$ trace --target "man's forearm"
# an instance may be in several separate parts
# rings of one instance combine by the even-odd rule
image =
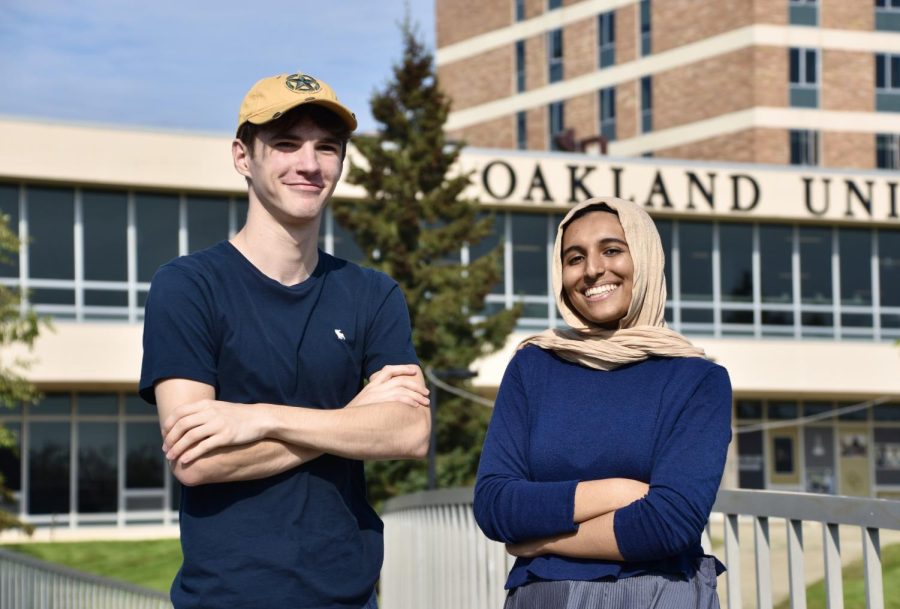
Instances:
[[[386,402],[332,410],[286,407],[267,404],[259,405],[265,412],[266,437],[327,453],[355,459],[423,458],[427,453],[431,422],[429,409],[422,406],[412,406],[395,402]]]
[[[178,480],[188,486],[225,482],[252,480],[270,477],[312,461],[322,455],[321,451],[289,444],[276,440],[265,439],[253,443],[223,447],[212,451],[186,465],[176,462],[170,463],[171,469]]]
[[[178,466],[188,465],[204,456],[225,448],[249,445],[264,440],[275,440],[319,453],[324,452],[355,459],[422,458],[427,452],[431,421],[427,394],[418,365],[387,366],[372,376],[369,382],[346,407],[338,409],[321,409],[271,404],[237,404],[213,399],[211,386],[185,379],[169,379],[156,384],[165,457]]]

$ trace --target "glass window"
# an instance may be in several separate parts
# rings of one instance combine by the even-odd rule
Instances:
[[[235,224],[236,232],[241,230],[246,223],[249,205],[247,200],[238,200],[233,203],[235,204],[236,218]]]
[[[880,404],[873,407],[873,419],[876,421],[889,421],[900,422],[900,403],[889,403],[885,404]]]
[[[599,93],[600,107],[600,123],[601,135],[605,137],[608,141],[612,141],[616,139],[616,101],[615,86],[602,89]]]
[[[79,393],[77,396],[77,410],[79,415],[101,415],[116,416],[118,413],[118,395],[113,393]]]
[[[853,411],[852,411],[839,415],[838,419],[841,421],[868,421],[870,408],[863,408]],[[839,402],[837,405],[838,409],[846,408],[859,405],[859,402]]]
[[[165,459],[161,449],[162,442],[159,424],[155,422],[128,422],[126,426],[125,439],[126,465],[125,486],[130,489],[149,488],[162,488],[164,484],[164,475],[166,471]]]
[[[816,415],[831,411],[833,408],[833,404],[829,402],[814,402],[804,402],[803,407],[803,415],[804,417]]]
[[[641,55],[648,55],[652,52],[651,37],[651,7],[650,0],[640,0],[640,22],[641,44]]]
[[[782,303],[790,303],[792,299],[792,229],[786,226],[770,225],[761,225],[759,229],[760,233],[760,254],[762,271],[761,276],[761,289],[763,302]]]
[[[8,218],[8,222],[7,226],[14,236],[18,236],[19,212],[19,187],[7,184],[0,184],[0,213]],[[18,278],[19,274],[19,257],[17,252],[9,253],[3,252],[3,259],[0,259],[0,277],[9,277]]]
[[[818,107],[818,53],[817,49],[799,48],[789,48],[790,104],[795,107]]]
[[[525,0],[515,0],[515,17],[516,21],[521,21],[525,19]]]
[[[771,420],[788,420],[798,418],[798,406],[796,402],[790,401],[773,401],[768,403],[768,418]]]
[[[801,301],[805,304],[832,304],[832,233],[830,228],[808,227],[800,227],[799,232]]]
[[[752,247],[752,226],[741,224],[719,224],[719,233],[722,300],[728,302],[752,302],[753,296]]]
[[[564,1],[560,0],[548,0],[548,10],[553,10],[561,7]]]
[[[815,26],[818,24],[818,0],[789,0],[789,21],[792,25]]]
[[[78,427],[78,512],[88,513],[116,512],[118,507],[117,502],[117,422],[79,422]]]
[[[547,216],[542,214],[512,213],[513,289],[514,295],[531,295],[546,296],[549,292],[547,280],[548,274],[548,257]],[[546,308],[543,316],[546,317]]]
[[[343,227],[335,220],[333,224],[333,233],[334,255],[340,258],[359,264],[363,264],[366,260],[366,256],[362,249],[358,246],[351,233]]]
[[[881,305],[888,307],[900,307],[900,230],[880,230],[878,234],[879,258],[879,270],[881,297]]]
[[[681,291],[682,300],[712,301],[712,225],[708,223],[690,222],[680,222],[679,227],[679,256]]]
[[[525,42],[521,40],[517,41],[515,46],[516,52],[516,88],[517,92],[523,92],[526,88],[526,61]]]
[[[31,187],[27,191],[28,202],[29,250],[29,274],[33,278],[74,280],[74,191],[70,189]],[[37,302],[37,298],[32,299]]]
[[[136,205],[137,261],[138,281],[149,282],[159,267],[179,255],[179,201],[176,196],[157,194],[139,194],[135,195]]]
[[[178,512],[180,508],[180,502],[182,489],[181,484],[172,474],[169,473],[171,482],[170,487],[171,491],[170,502],[170,509],[175,512]]]
[[[29,409],[33,416],[56,415],[71,415],[71,396],[67,393],[49,393],[44,395],[40,401]]]
[[[655,219],[654,222],[661,239],[662,246],[665,259],[665,276],[667,293],[670,300],[673,296],[672,279],[673,268],[672,247],[672,234],[673,226],[670,220]]]
[[[736,435],[738,458],[738,483],[740,488],[749,489],[764,489],[763,431],[753,431]]]
[[[900,135],[896,134],[876,134],[876,167],[882,169],[888,169],[895,170],[900,169]]]
[[[549,120],[550,150],[559,150],[562,148],[558,140],[558,136],[562,135],[565,129],[564,102],[561,101],[550,104],[548,108]]]
[[[549,84],[563,80],[563,29],[557,29],[547,33],[548,77]]]
[[[0,446],[0,476],[2,476],[3,483],[9,490],[18,491],[21,489],[21,459],[19,449],[21,446],[21,424],[14,422],[2,423],[2,427],[10,433],[14,439],[15,448],[10,447]]]
[[[125,394],[125,413],[128,415],[151,415],[155,417],[157,413],[156,406],[146,403],[138,394]]]
[[[896,427],[874,428],[875,470],[875,484],[883,484],[900,485],[900,428]]]
[[[188,252],[194,252],[208,248],[227,238],[229,233],[228,200],[223,198],[199,197],[188,197],[187,202],[188,224]]]
[[[615,64],[615,11],[609,11],[598,15],[598,64],[600,68],[606,67]]]
[[[127,307],[128,303],[128,299],[127,292],[123,291],[100,290],[84,289],[84,300],[86,305],[97,306],[120,307]],[[86,314],[92,318],[102,317],[103,316],[93,313]],[[123,317],[125,312],[120,313]]]
[[[82,213],[84,252],[84,278],[88,280],[115,281],[127,281],[127,195],[123,192],[101,191],[84,191],[82,197]]]
[[[762,402],[757,400],[737,400],[735,405],[736,417],[738,420],[742,419],[757,420],[762,419]]]
[[[871,231],[863,229],[839,229],[840,275],[841,302],[845,305],[868,306],[872,305],[871,264],[872,247],[871,238]]]
[[[816,425],[804,427],[804,454],[806,474],[806,492],[833,494],[835,490],[835,468],[834,431],[833,427]]]
[[[808,130],[790,130],[790,163],[793,165],[803,165],[814,166],[819,164],[819,135],[818,131]]]
[[[28,453],[29,481],[28,504],[30,514],[67,514],[70,510],[70,422],[40,422],[32,421],[29,425],[29,449]]]
[[[647,76],[640,79],[641,91],[641,110],[642,132],[647,132],[651,131],[653,127],[652,114],[652,82],[651,77]]]
[[[517,142],[517,148],[521,150],[527,149],[527,131],[526,112],[521,111],[516,114]]]
[[[875,29],[885,31],[900,31],[900,0],[875,0]]]
[[[488,254],[501,244],[504,233],[505,212],[499,212],[491,219],[491,229],[490,233],[477,243],[469,244],[469,257],[470,261],[474,261]],[[495,294],[504,294],[503,266],[504,253],[501,247],[499,258],[500,271],[498,281],[492,288],[490,293]]]
[[[808,49],[790,48],[788,52],[790,59],[790,73],[792,85],[801,85],[810,86],[819,84],[818,59],[819,55],[817,49]]]
[[[875,57],[876,72],[875,76],[876,84],[876,110],[894,112],[900,111],[900,54],[896,55],[879,53]]]

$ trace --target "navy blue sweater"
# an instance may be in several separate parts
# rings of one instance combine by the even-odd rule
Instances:
[[[535,346],[518,351],[505,372],[485,441],[476,484],[474,509],[477,522],[488,538],[507,543],[574,532],[578,525],[573,521],[575,489],[579,481],[617,477],[641,480],[651,485],[647,496],[614,513],[614,534],[625,562],[569,558],[553,555],[517,559],[506,584],[509,589],[534,580],[586,580],[662,572],[692,575],[701,554],[700,538],[719,487],[731,434],[731,388],[726,369],[701,358],[655,358],[609,371],[598,371],[565,361]]]

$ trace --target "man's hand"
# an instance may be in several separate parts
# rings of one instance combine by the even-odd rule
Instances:
[[[351,407],[388,402],[399,402],[413,407],[424,406],[429,406],[429,391],[419,376],[421,368],[413,363],[406,365],[388,365],[372,375],[366,385],[346,407]]]
[[[163,446],[167,458],[170,462],[185,465],[213,450],[221,447],[248,444],[265,438],[266,434],[263,409],[252,405],[235,404],[211,399],[204,399],[179,406],[162,422]]]

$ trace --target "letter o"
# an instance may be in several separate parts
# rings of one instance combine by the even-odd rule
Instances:
[[[517,181],[515,172],[512,166],[508,163],[502,160],[495,160],[486,165],[482,173],[482,184],[486,192],[495,199],[500,200],[504,200],[511,196],[515,189]],[[503,194],[498,194],[491,185],[490,175],[495,166],[501,166],[506,169],[508,176],[508,186],[506,190]]]

